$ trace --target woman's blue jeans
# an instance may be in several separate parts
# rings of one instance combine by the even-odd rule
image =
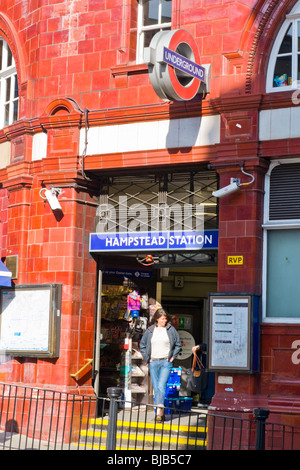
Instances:
[[[154,391],[155,405],[158,406],[164,406],[164,401],[166,392],[166,388],[168,380],[171,370],[174,364],[166,359],[159,359],[157,360],[151,360],[149,364],[150,374],[153,387]]]

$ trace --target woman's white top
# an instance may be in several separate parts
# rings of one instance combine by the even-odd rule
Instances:
[[[151,342],[151,359],[157,359],[168,358],[170,349],[170,343],[166,328],[164,327],[155,327],[153,331]]]

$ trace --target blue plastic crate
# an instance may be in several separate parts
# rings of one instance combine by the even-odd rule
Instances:
[[[191,397],[180,397],[175,400],[174,401],[175,409],[176,409],[182,412],[191,410],[193,398]]]
[[[192,397],[179,397],[175,398],[165,398],[164,404],[165,408],[165,414],[170,414],[173,412],[178,412],[182,413],[190,411],[192,407],[192,403],[193,399]]]
[[[168,381],[168,385],[177,384],[179,384],[180,386],[181,378],[182,368],[180,367],[178,368],[172,368],[171,371]]]
[[[165,398],[164,402],[164,406],[166,407],[164,411],[165,414],[171,414],[174,409],[174,398]]]
[[[168,398],[177,398],[179,395],[180,386],[178,385],[167,385],[166,390],[165,397]]]
[[[174,406],[176,398],[165,398],[164,400],[164,404],[165,408],[164,413],[165,414],[167,415],[173,413],[175,408]],[[154,409],[155,413],[156,411],[156,406]],[[154,399],[153,400],[154,402]]]

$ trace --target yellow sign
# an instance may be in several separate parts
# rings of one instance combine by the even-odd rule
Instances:
[[[228,256],[227,264],[230,265],[243,265],[243,256],[237,255],[233,256],[232,254],[232,256]]]

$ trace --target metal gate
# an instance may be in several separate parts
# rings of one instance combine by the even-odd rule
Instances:
[[[217,189],[217,174],[213,171],[208,171],[173,173],[168,173],[160,175],[153,174],[142,176],[120,176],[108,178],[101,181],[101,191],[97,215],[97,232],[110,231],[122,232],[140,230],[153,231],[181,229],[184,225],[187,230],[193,230],[197,222],[197,217],[203,217],[205,229],[216,229],[218,224],[217,215],[217,205],[216,198],[212,196],[212,192]],[[201,209],[201,213],[196,212]]]

